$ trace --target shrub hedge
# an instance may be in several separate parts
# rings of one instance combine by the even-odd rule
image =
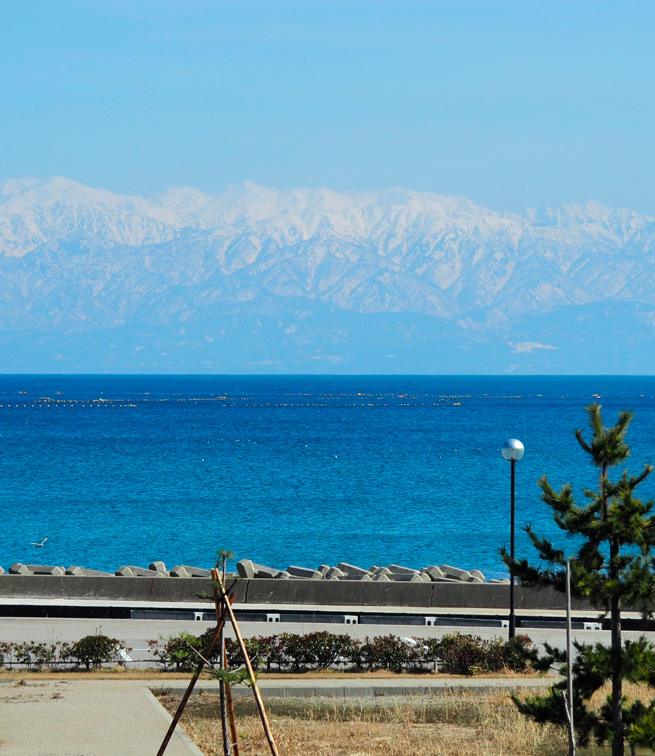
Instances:
[[[257,670],[301,672],[320,669],[333,668],[355,671],[370,671],[377,670],[423,672],[435,669],[450,674],[472,675],[503,670],[522,672],[528,669],[533,652],[531,639],[523,634],[508,642],[502,639],[484,640],[480,636],[455,633],[432,639],[404,638],[391,635],[367,637],[362,640],[343,634],[333,634],[324,631],[300,635],[286,633],[269,636],[255,636],[244,640],[253,668]],[[201,653],[206,646],[213,629],[201,636],[182,635],[159,641],[150,641],[149,645],[159,666],[164,670],[189,671],[196,667],[199,657],[190,649],[191,645]],[[238,645],[233,639],[226,639],[226,652],[230,669],[241,667],[244,661]],[[217,652],[210,661],[216,661]]]
[[[405,638],[389,635],[358,639],[346,634],[334,634],[323,631],[301,635],[286,633],[269,636],[257,636],[244,639],[254,670],[301,672],[331,668],[353,671],[386,670],[396,672],[408,671],[417,673],[435,670],[449,674],[471,675],[506,670],[522,672],[528,669],[535,654],[529,636],[521,635],[509,641],[501,639],[485,640],[475,635],[454,633],[431,639]],[[49,667],[80,669],[100,668],[104,664],[119,662],[118,654],[123,644],[118,640],[99,633],[72,643],[0,642],[0,667],[21,668],[36,671]],[[200,636],[185,633],[166,639],[152,640],[147,643],[158,667],[165,671],[189,672],[195,669],[214,631],[212,627]],[[237,669],[243,665],[243,657],[236,641],[226,638],[226,652],[230,669]],[[209,660],[214,664],[218,659],[218,649],[214,649]]]
[[[46,667],[59,667],[77,669],[101,668],[103,664],[118,662],[118,653],[123,644],[118,640],[99,633],[85,637],[73,643],[62,642],[42,643],[26,641],[18,643],[0,642],[0,665],[10,669],[18,667],[33,671],[39,671]]]

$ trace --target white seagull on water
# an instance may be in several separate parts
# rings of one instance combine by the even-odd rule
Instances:
[[[36,542],[31,542],[31,545],[35,547],[43,547],[45,543],[48,539],[47,535],[42,541],[38,543]]]

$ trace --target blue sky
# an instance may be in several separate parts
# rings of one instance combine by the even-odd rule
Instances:
[[[324,185],[343,191],[400,186],[446,194],[462,194],[490,207],[508,209],[593,200],[655,214],[655,3],[561,0],[349,0],[268,0],[44,1],[4,2],[0,10],[0,178],[61,175],[121,192],[154,193],[173,185],[190,185],[212,193],[246,179],[281,188]]]

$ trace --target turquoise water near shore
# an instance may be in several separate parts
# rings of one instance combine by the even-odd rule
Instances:
[[[655,377],[398,377],[127,376],[0,376],[0,502],[3,524],[0,539],[0,566],[18,561],[85,566],[113,571],[123,564],[145,565],[154,559],[211,567],[218,547],[230,548],[236,555],[278,567],[346,561],[361,565],[398,563],[416,567],[436,562],[483,570],[488,577],[505,575],[497,550],[509,541],[509,466],[499,452],[505,438],[521,438],[527,451],[517,466],[517,553],[531,554],[522,526],[530,521],[538,532],[555,535],[556,531],[535,482],[545,472],[556,487],[569,480],[580,489],[597,485],[597,474],[578,447],[572,430],[586,426],[585,405],[600,400],[609,424],[621,408],[633,409],[631,470],[655,461]],[[645,498],[655,496],[655,479],[643,485]],[[47,535],[49,540],[41,550],[29,545]]]

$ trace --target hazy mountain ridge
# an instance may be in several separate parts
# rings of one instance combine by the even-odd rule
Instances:
[[[313,347],[305,326],[310,319],[318,352],[328,343],[348,345],[357,316],[330,336],[319,324],[328,312],[341,312],[359,316],[403,316],[396,333],[401,342],[420,344],[423,337],[440,338],[448,331],[453,342],[484,337],[513,343],[512,329],[523,319],[601,303],[627,305],[641,323],[648,323],[655,308],[655,220],[627,210],[614,210],[592,202],[550,210],[526,210],[523,214],[499,213],[475,205],[468,200],[396,189],[378,192],[339,193],[326,189],[277,191],[246,182],[213,198],[195,189],[177,188],[151,198],[124,196],[59,179],[10,181],[0,187],[0,332],[40,331],[53,337],[107,329],[169,328],[171,341],[182,349],[187,338],[177,330],[192,328],[199,343],[219,341],[245,319],[263,317],[278,323],[281,351],[288,356],[302,347],[305,360]],[[541,345],[542,337],[536,325],[527,343]],[[421,336],[408,324],[412,316],[421,319]]]

